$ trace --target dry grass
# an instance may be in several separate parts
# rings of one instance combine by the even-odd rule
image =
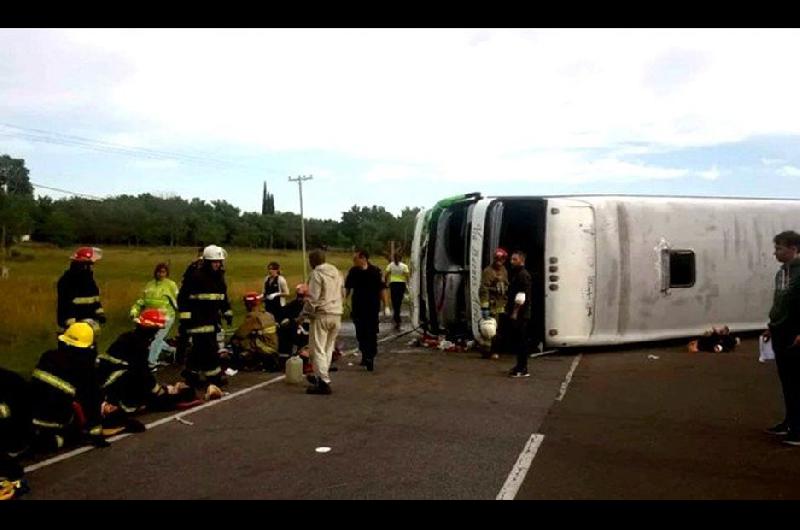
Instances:
[[[28,376],[42,352],[56,345],[56,282],[68,265],[70,251],[33,244],[18,247],[21,252],[33,256],[33,260],[21,262],[9,261],[10,277],[0,281],[0,366]],[[171,278],[178,283],[186,266],[195,255],[196,248],[148,248],[104,247],[103,259],[95,266],[95,275],[108,321],[99,340],[101,350],[109,345],[116,336],[132,327],[127,315],[132,304],[138,298],[145,283],[151,278],[152,270],[157,262],[166,261],[171,263]],[[275,251],[229,248],[226,278],[235,316],[234,325],[238,324],[245,312],[241,298],[246,291],[261,291],[268,261],[278,261],[292,291],[303,277],[302,253],[295,251]],[[344,272],[352,265],[350,253],[329,253],[328,260]],[[377,266],[386,266],[379,261]]]

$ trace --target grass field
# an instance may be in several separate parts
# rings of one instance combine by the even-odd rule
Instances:
[[[13,260],[6,263],[10,270],[9,278],[0,280],[0,365],[28,377],[42,352],[56,345],[57,330],[56,317],[56,282],[67,267],[72,249],[62,249],[33,243],[14,247],[27,261]],[[187,265],[195,256],[196,248],[178,247],[137,248],[121,247],[103,247],[103,259],[96,264],[94,274],[108,320],[99,339],[99,345],[101,352],[122,332],[133,328],[128,316],[131,305],[139,296],[146,282],[151,279],[154,265],[162,260],[171,264],[170,276],[180,287],[180,279]],[[279,261],[293,295],[295,285],[302,280],[303,266],[301,252],[227,248],[226,279],[234,313],[234,327],[241,322],[245,311],[241,298],[246,291],[262,291],[267,262]],[[352,265],[351,253],[328,253],[328,261],[345,273]],[[380,257],[375,264],[383,268],[387,263]]]

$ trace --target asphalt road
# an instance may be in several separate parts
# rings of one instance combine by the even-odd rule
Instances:
[[[573,352],[530,359],[531,379],[510,379],[505,376],[514,359],[484,360],[474,353],[449,353],[408,346],[409,334],[382,344],[373,374],[360,369],[357,356],[344,357],[333,375],[332,396],[306,396],[303,385],[295,386],[280,380],[183,417],[192,425],[170,420],[143,433],[115,441],[110,448],[96,449],[28,473],[31,492],[25,499],[496,499],[533,434],[544,436],[515,495],[517,499],[779,499],[800,497],[800,451],[760,431],[780,419],[782,405],[774,364],[758,364],[754,339],[746,339],[734,354],[687,353],[683,345],[654,345],[622,351]],[[273,379],[281,374],[240,374],[231,379],[230,392]],[[345,346],[353,346],[352,328],[343,330]],[[315,452],[317,447],[331,447],[328,453]],[[160,416],[145,415],[145,424]],[[391,333],[388,323],[381,333]]]

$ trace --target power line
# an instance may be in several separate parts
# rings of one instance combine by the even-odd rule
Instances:
[[[22,127],[6,123],[0,123],[2,127],[13,130],[5,132],[0,131],[0,136],[25,139],[33,141],[62,145],[67,145],[80,147],[101,152],[131,156],[137,158],[144,158],[162,160],[173,160],[200,165],[220,167],[231,166],[246,167],[238,163],[214,158],[160,150],[128,146],[121,144],[72,135],[32,128]]]
[[[85,197],[98,200],[104,200],[104,198],[99,196],[62,189],[43,185],[34,182],[30,182],[30,184],[37,188],[41,188],[56,191],[73,195],[78,196]]]

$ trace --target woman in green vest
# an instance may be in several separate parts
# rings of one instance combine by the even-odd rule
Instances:
[[[164,312],[167,318],[165,327],[158,332],[150,347],[148,361],[151,368],[156,368],[162,350],[167,348],[164,340],[168,334],[175,320],[178,289],[174,281],[169,279],[169,266],[165,263],[157,263],[153,275],[154,279],[149,281],[145,286],[142,297],[137,300],[131,309],[130,315],[133,320],[145,309],[158,309]]]

